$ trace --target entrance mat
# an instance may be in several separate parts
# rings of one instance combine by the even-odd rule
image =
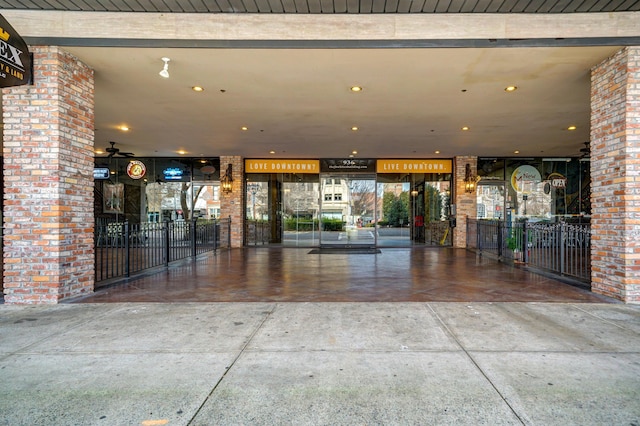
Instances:
[[[311,250],[308,254],[378,254],[382,252],[379,249],[373,248],[354,248],[346,247],[344,248],[320,248]]]

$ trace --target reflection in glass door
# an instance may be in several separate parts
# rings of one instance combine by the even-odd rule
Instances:
[[[318,211],[319,185],[317,181],[317,175],[296,175],[296,180],[292,182],[285,180],[282,185],[282,199],[280,216],[283,218],[282,223],[282,244],[286,246],[307,247],[314,247],[318,245],[319,241]]]
[[[376,228],[376,186],[375,175],[345,174],[327,174],[320,177],[320,201],[321,205],[320,220],[320,245],[325,246],[356,247],[375,247],[377,243]]]

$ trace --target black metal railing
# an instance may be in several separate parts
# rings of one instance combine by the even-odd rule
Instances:
[[[231,227],[231,219],[209,220],[194,220],[188,221],[132,224],[125,222],[97,223],[95,227],[95,276],[96,286],[103,282],[116,278],[127,277],[145,270],[161,266],[167,266],[172,262],[230,246]]]
[[[480,220],[468,219],[467,224],[467,247],[477,250],[479,253],[492,255],[502,259],[525,264],[530,267],[555,274],[572,278],[584,283],[590,283],[591,277],[591,259],[590,255],[591,241],[591,228],[589,223],[567,223],[563,222],[549,223],[540,222],[534,223],[527,221],[510,222],[494,220]]]

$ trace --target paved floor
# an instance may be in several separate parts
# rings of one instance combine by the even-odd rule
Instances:
[[[314,250],[290,248],[279,249],[265,248],[222,250],[215,255],[208,255],[196,262],[187,262],[162,272],[130,280],[128,283],[102,289],[78,302],[243,302],[251,301],[298,302],[365,302],[396,301],[509,302],[516,301],[589,302],[606,302],[611,300],[579,288],[486,258],[476,256],[473,252],[462,249],[425,248],[419,249],[381,249],[379,254],[311,254]]]
[[[0,306],[0,425],[481,425],[640,425],[640,307],[619,304],[585,303],[454,303],[430,302],[318,303],[243,302],[237,303],[155,303],[65,304],[53,306]]]
[[[598,297],[583,290],[468,255],[465,250],[433,254],[431,250],[343,256],[308,255],[302,250],[238,250],[100,291],[90,297],[54,306],[0,306],[0,425],[563,425],[640,425],[640,306],[626,305]],[[447,297],[465,302],[430,301]],[[225,302],[233,297],[247,301]],[[516,302],[498,299],[523,299]]]

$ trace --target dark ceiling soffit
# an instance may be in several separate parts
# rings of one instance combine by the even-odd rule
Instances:
[[[243,48],[253,49],[264,48],[293,49],[299,48],[303,49],[324,48],[344,49],[369,48],[457,48],[524,47],[575,47],[598,46],[635,46],[640,45],[640,36],[634,37],[564,38],[516,39],[476,39],[390,40],[187,40],[83,38],[37,37],[23,37],[30,46],[47,45],[82,47],[121,47],[154,48]]]

